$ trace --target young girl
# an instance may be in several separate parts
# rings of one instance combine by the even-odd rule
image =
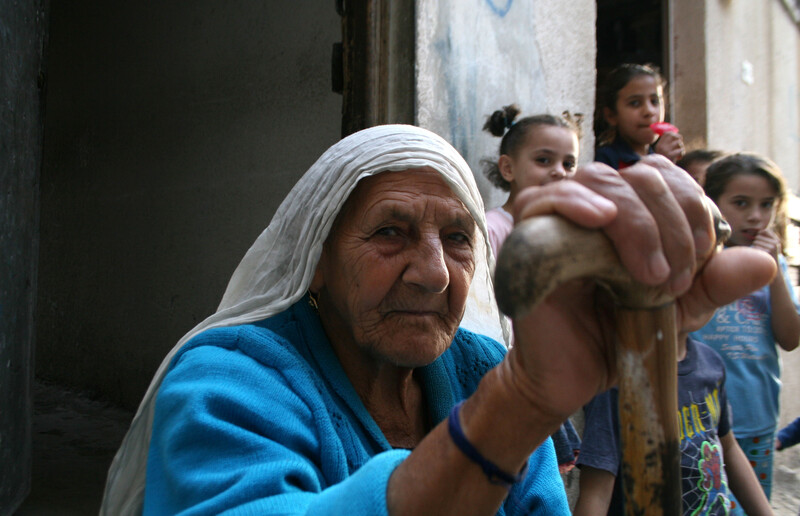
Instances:
[[[648,65],[632,64],[624,64],[610,71],[598,89],[595,118],[595,132],[598,142],[594,159],[618,170],[626,168],[645,156],[654,152],[664,155],[674,162],[681,158],[684,151],[682,135],[675,131],[667,131],[660,138],[650,125],[664,121],[665,111],[663,100],[664,81],[656,69]]]
[[[494,112],[482,128],[495,136],[501,137],[498,161],[484,160],[484,171],[488,179],[496,186],[510,193],[504,206],[489,210],[486,215],[490,244],[496,257],[503,242],[513,228],[513,218],[510,211],[518,192],[525,187],[542,185],[571,177],[576,172],[579,144],[579,127],[570,119],[545,114],[526,117],[514,122],[520,110],[516,105],[510,105]],[[580,443],[580,439],[571,422],[567,420],[553,437],[560,470],[563,474],[573,468]]]
[[[483,160],[485,174],[492,184],[510,194],[504,206],[488,211],[486,215],[491,246],[496,256],[502,243],[514,227],[511,208],[519,191],[528,186],[538,186],[570,177],[574,174],[577,166],[579,143],[579,132],[577,124],[566,118],[545,114],[526,117],[514,122],[520,111],[516,105],[509,105],[493,113],[482,128],[495,136],[502,137],[497,161]]]
[[[780,170],[771,160],[755,154],[738,153],[720,159],[708,166],[704,188],[707,195],[716,202],[722,214],[732,227],[732,234],[726,245],[751,246],[768,252],[778,264],[778,272],[771,284],[717,311],[711,321],[693,335],[719,352],[723,358],[727,372],[727,387],[733,414],[733,430],[741,447],[750,461],[766,494],[770,496],[775,433],[778,424],[781,363],[776,344],[787,351],[795,350],[800,340],[800,308],[788,275],[787,263],[782,253],[785,247],[786,211],[786,186]]]

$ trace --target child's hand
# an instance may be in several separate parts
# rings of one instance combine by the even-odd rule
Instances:
[[[770,229],[765,229],[758,232],[752,244],[753,248],[759,249],[764,251],[771,255],[776,262],[781,251],[781,247],[780,240],[776,234]]]
[[[779,438],[776,437],[775,440],[775,447],[777,451],[781,451],[783,448],[782,444]]]
[[[682,157],[684,153],[684,149],[683,138],[681,134],[677,132],[665,132],[658,140],[655,144],[654,149],[656,153],[664,155],[674,163]]]

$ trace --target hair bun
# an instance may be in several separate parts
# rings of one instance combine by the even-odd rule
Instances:
[[[511,128],[514,124],[516,118],[520,111],[518,107],[514,104],[511,104],[493,112],[488,118],[484,124],[483,129],[498,137],[502,137],[506,132],[506,130]]]
[[[503,116],[504,127],[509,128],[513,126],[516,118],[520,111],[519,107],[515,103],[510,105],[504,106],[502,110]]]

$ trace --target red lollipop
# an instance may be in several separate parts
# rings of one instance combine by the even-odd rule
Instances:
[[[650,125],[650,129],[659,136],[663,135],[664,133],[671,132],[678,133],[679,131],[677,127],[667,122],[658,122]]]

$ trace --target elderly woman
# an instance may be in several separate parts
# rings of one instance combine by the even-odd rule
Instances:
[[[549,436],[576,409],[615,381],[607,318],[595,303],[595,286],[581,281],[564,286],[529,316],[515,320],[515,346],[510,350],[482,333],[504,336],[493,300],[483,206],[470,169],[452,146],[432,133],[412,126],[381,126],[359,132],[332,146],[297,184],[235,271],[218,311],[186,335],[163,361],[111,469],[103,506],[103,513],[219,514],[224,512],[262,514],[570,514]],[[637,279],[677,294],[682,325],[696,327],[714,308],[767,281],[774,270],[770,258],[748,249],[739,250],[737,266],[751,269],[751,279],[728,281],[734,273],[729,250],[713,255],[711,220],[689,175],[657,159],[619,172],[596,164],[580,170],[575,179],[525,191],[516,204],[517,219],[556,212],[584,226],[602,228],[615,244],[623,262]],[[706,265],[693,283],[700,262]]]

